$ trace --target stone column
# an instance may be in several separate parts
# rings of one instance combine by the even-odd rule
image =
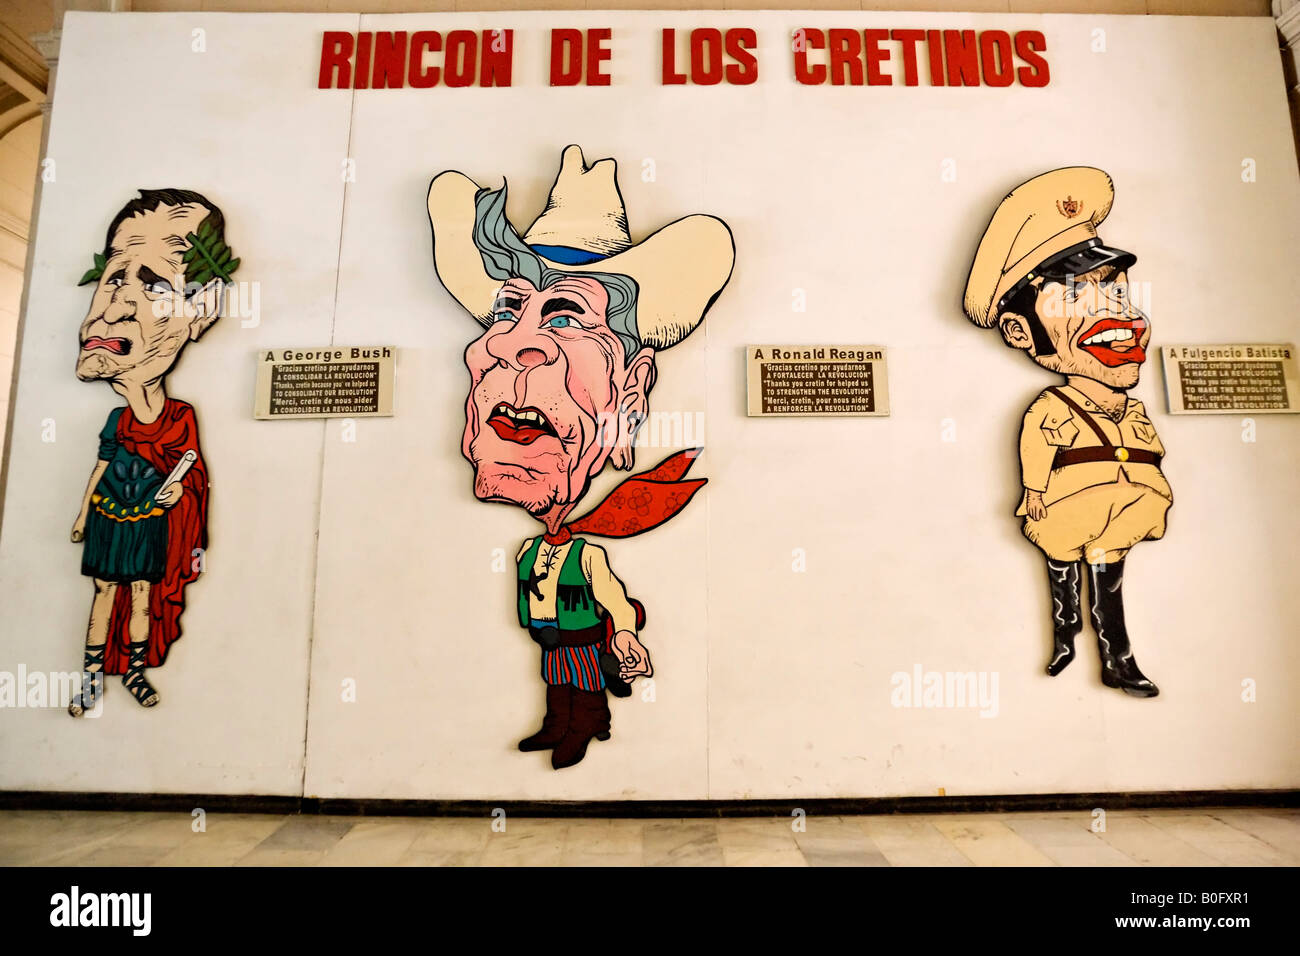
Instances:
[[[1272,11],[1279,31],[1284,40],[1284,66],[1293,131],[1296,141],[1297,153],[1300,154],[1300,74],[1300,0],[1272,0]]]
[[[12,374],[10,380],[2,384],[9,394],[9,399],[0,458],[0,521],[2,521],[9,463],[9,451],[14,422],[16,388],[21,364],[23,341],[31,287],[31,278],[37,240],[44,172],[43,164],[48,146],[52,104],[55,88],[58,57],[62,31],[57,27],[51,31],[31,37],[32,43],[45,60],[49,71],[45,97],[40,106],[42,125],[31,220],[28,227],[23,286],[14,344]]]

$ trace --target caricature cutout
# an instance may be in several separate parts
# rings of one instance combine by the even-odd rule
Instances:
[[[1024,351],[1036,364],[1063,377],[1062,382],[1043,391],[1024,415],[1019,444],[1023,492],[1019,510],[1025,536],[1045,553],[1052,603],[1054,646],[1046,673],[1058,675],[1075,656],[1074,640],[1082,628],[1082,581],[1088,579],[1091,617],[1098,639],[1103,683],[1137,697],[1156,697],[1158,689],[1137,667],[1126,628],[1121,590],[1126,556],[1137,542],[1162,538],[1173,494],[1160,468],[1164,450],[1142,403],[1127,396],[1137,383],[1150,335],[1149,319],[1130,301],[1128,272],[1136,256],[1103,244],[1096,231],[1112,206],[1113,188],[1109,175],[1092,167],[1072,167],[1045,173],[1017,187],[999,204],[979,245],[967,283],[964,305],[968,318],[981,328],[997,328],[1007,346]]]
[[[108,229],[105,246],[79,284],[97,283],[87,316],[80,328],[76,376],[83,381],[106,381],[127,404],[112,411],[99,435],[99,453],[71,537],[83,546],[82,573],[93,579],[94,592],[86,641],[82,684],[68,711],[78,718],[98,704],[104,689],[103,674],[123,675],[122,683],[140,705],[152,708],[160,699],[145,672],[164,663],[169,646],[179,637],[185,586],[199,576],[206,539],[208,480],[193,407],[166,395],[165,380],[187,344],[198,339],[219,317],[224,286],[240,263],[224,242],[224,217],[217,207],[198,193],[178,189],[144,190],[117,213]]]
[[[521,751],[549,750],[556,770],[582,761],[591,739],[608,740],[611,720],[606,693],[629,697],[631,680],[654,674],[649,653],[638,636],[646,621],[643,609],[613,572],[606,551],[587,536],[629,537],[654,528],[680,511],[705,481],[683,479],[699,450],[678,451],[652,469],[626,479],[601,503],[576,520],[572,513],[604,466],[632,470],[636,430],[647,417],[659,354],[694,331],[729,278],[735,256],[730,230],[717,218],[696,214],[677,221],[633,244],[611,158],[587,166],[579,146],[568,146],[544,211],[522,236],[506,217],[506,188],[486,190],[455,170],[434,178],[428,196],[436,273],[447,290],[485,330],[464,352],[470,378],[462,452],[473,466],[476,498],[519,506],[544,526],[543,534],[525,539],[517,555],[517,610],[519,623],[541,648],[547,710],[540,730],[518,743]]]

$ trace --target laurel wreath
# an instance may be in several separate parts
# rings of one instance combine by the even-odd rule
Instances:
[[[194,283],[204,287],[214,277],[230,282],[232,273],[238,268],[240,261],[229,247],[216,233],[216,228],[206,219],[199,227],[197,233],[190,233],[185,237],[191,245],[182,258],[186,264],[185,279],[187,287]]]
[[[233,251],[217,234],[214,226],[205,219],[196,232],[188,233],[185,238],[191,244],[181,259],[185,264],[185,286],[204,286],[215,277],[229,283],[241,260],[234,257]],[[94,253],[93,266],[79,279],[78,286],[98,281],[102,276],[107,264],[106,257],[101,253]]]
[[[97,281],[101,277],[106,266],[106,257],[100,253],[95,253],[93,257],[94,266],[84,274],[78,283],[78,286]]]

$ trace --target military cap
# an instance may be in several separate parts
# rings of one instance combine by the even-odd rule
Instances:
[[[1041,174],[1016,187],[998,205],[979,244],[966,285],[963,305],[968,318],[981,328],[993,327],[1007,302],[1026,285],[1040,275],[1082,275],[1108,264],[1124,270],[1137,258],[1130,253],[1104,245],[1097,234],[1097,228],[1110,212],[1114,194],[1110,175],[1093,167],[1068,167]]]

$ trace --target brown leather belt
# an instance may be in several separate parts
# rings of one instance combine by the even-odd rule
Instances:
[[[1061,449],[1055,453],[1052,468],[1057,469],[1071,464],[1102,462],[1116,462],[1159,466],[1163,457],[1147,449],[1134,449],[1121,446],[1091,446],[1079,448]]]
[[[1160,466],[1162,456],[1147,449],[1137,449],[1113,445],[1105,433],[1088,412],[1057,387],[1046,389],[1055,395],[1069,407],[1096,435],[1102,445],[1058,449],[1053,460],[1053,469],[1081,463],[1114,462]]]
[[[547,648],[562,646],[576,647],[600,643],[604,641],[606,636],[606,629],[603,621],[588,628],[564,630],[554,626],[540,628],[535,626],[529,628],[530,636],[538,643]]]

